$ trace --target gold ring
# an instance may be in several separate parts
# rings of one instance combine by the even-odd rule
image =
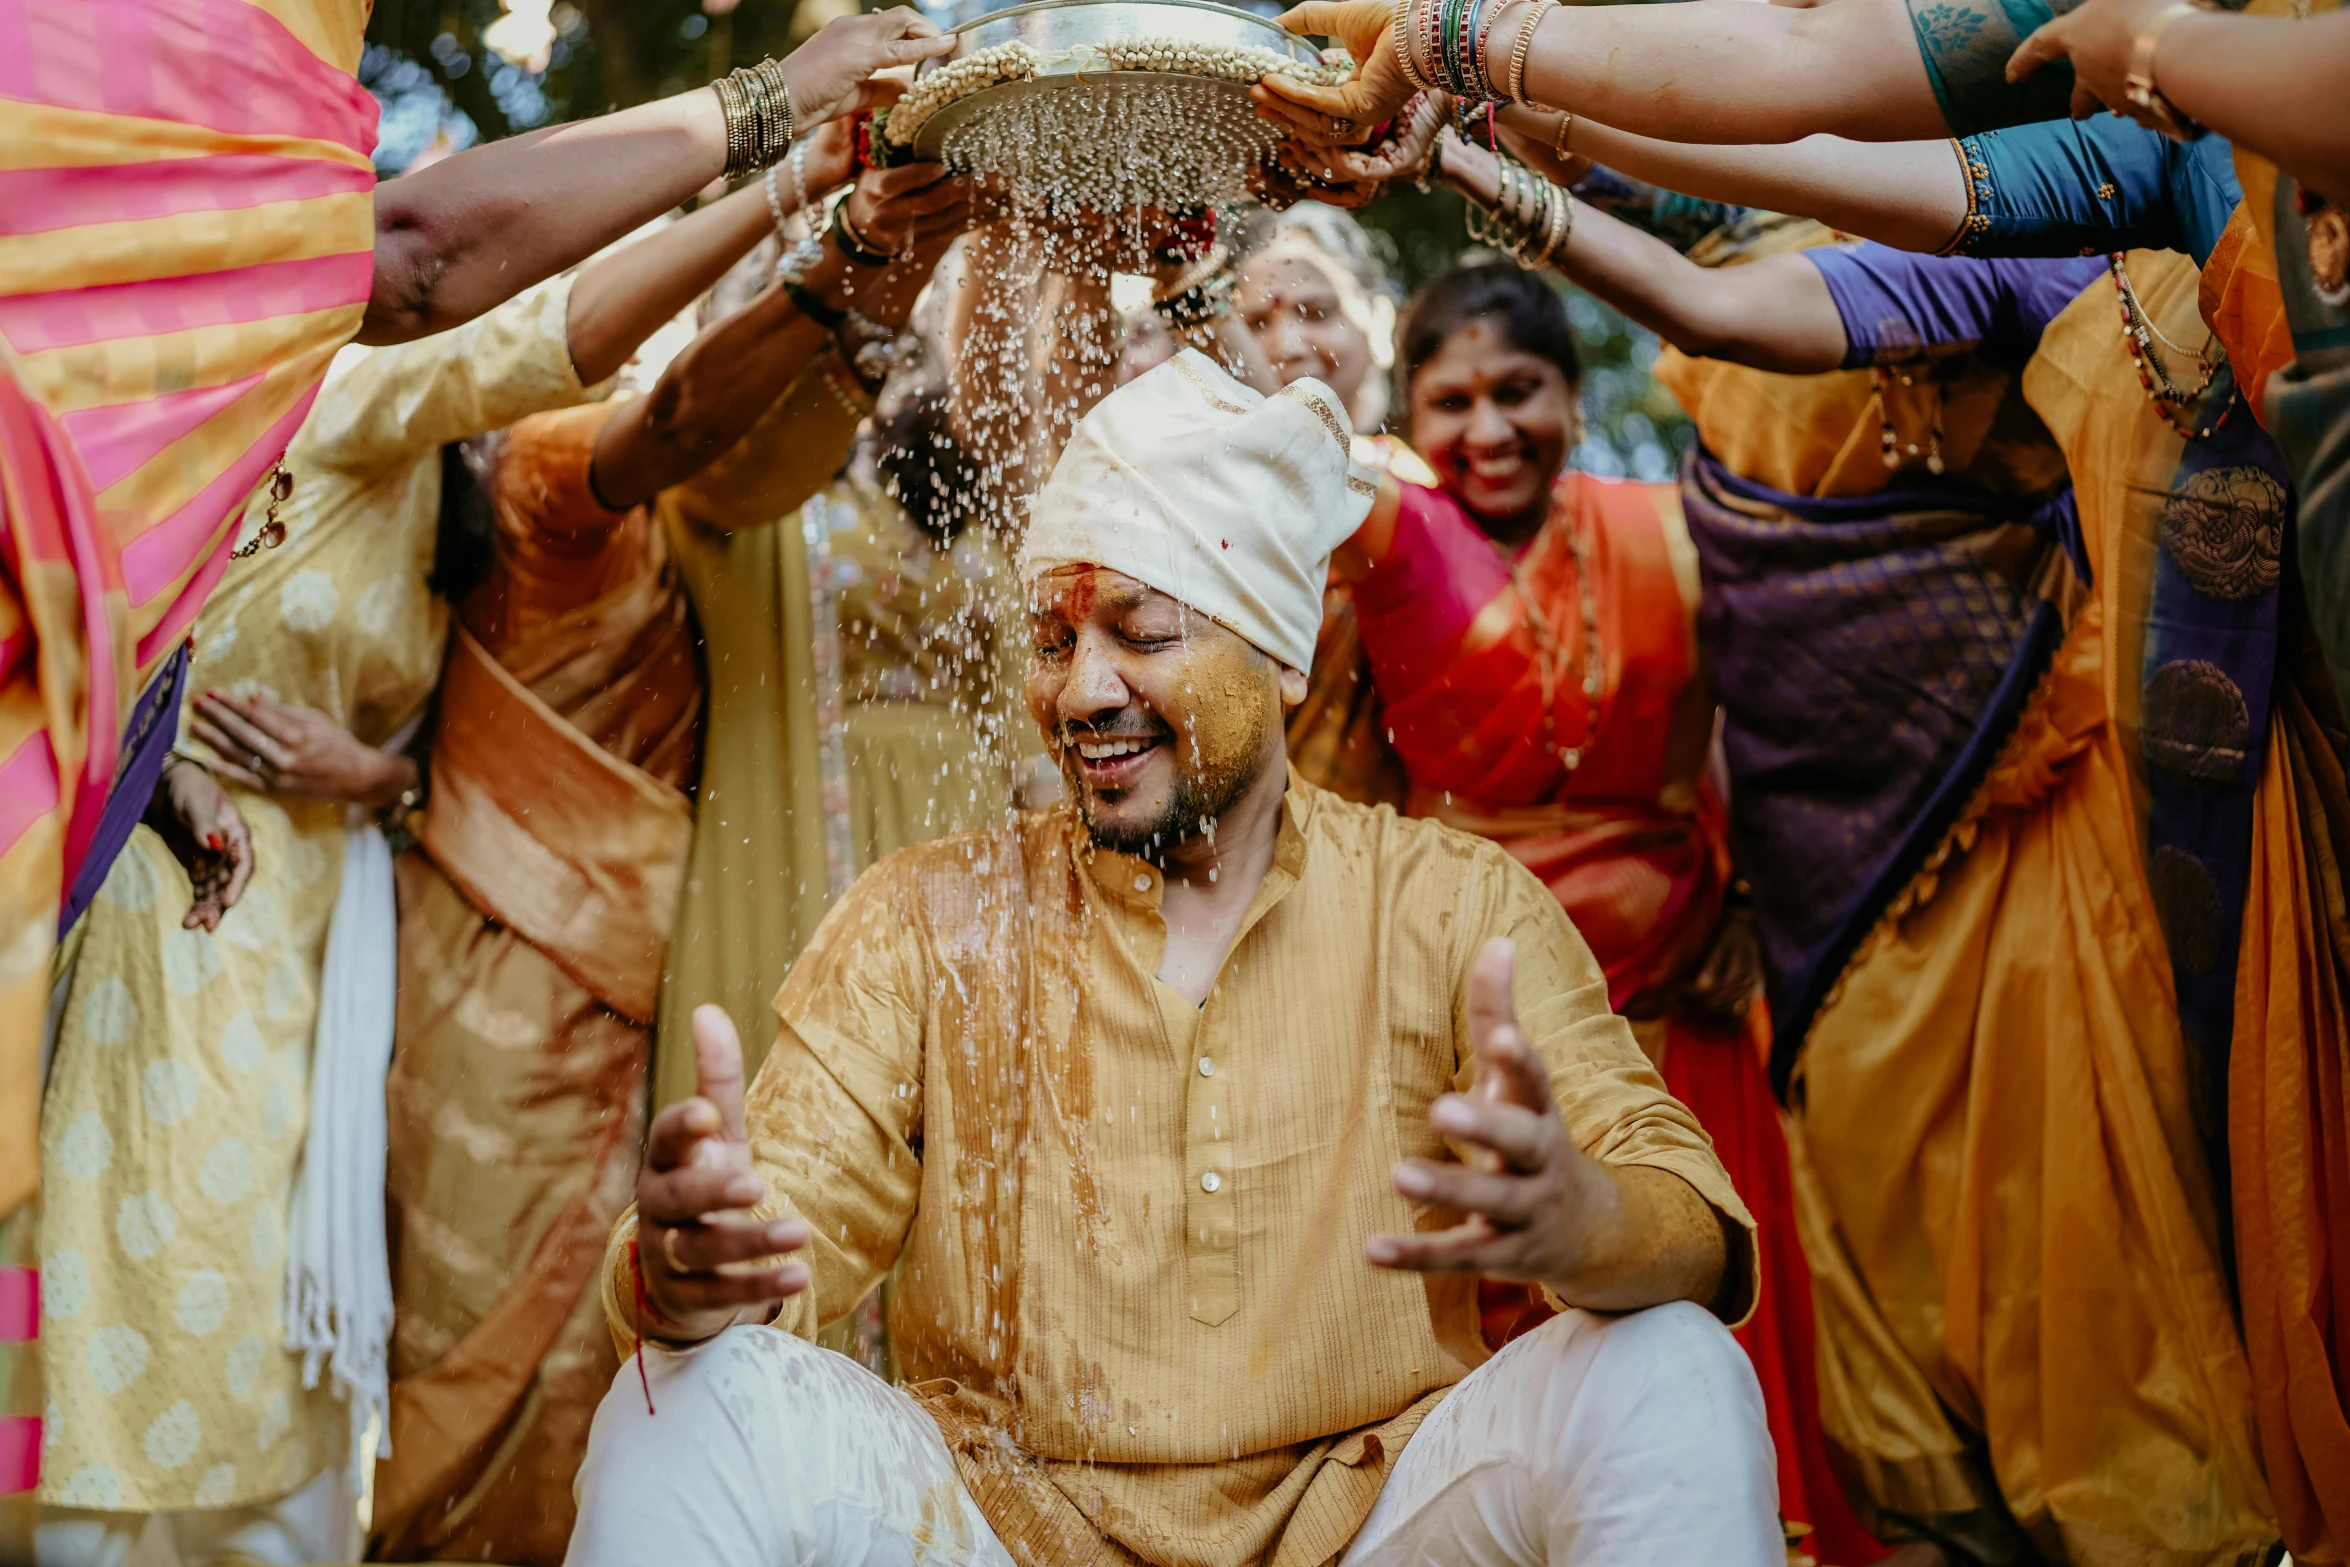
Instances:
[[[1348,118],[1334,116],[1330,117],[1330,129],[1332,134],[1341,136],[1349,134],[1354,130],[1354,122]]]
[[[678,1258],[675,1250],[678,1228],[674,1226],[664,1226],[662,1232],[661,1249],[665,1260],[672,1272],[682,1274],[690,1271]]]

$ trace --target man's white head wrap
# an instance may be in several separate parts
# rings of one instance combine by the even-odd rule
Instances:
[[[1304,379],[1267,398],[1236,380],[1198,351],[1188,349],[1105,397],[1078,425],[1049,479],[1034,499],[1020,564],[1026,582],[1066,565],[1089,564],[1121,572],[1202,612],[1293,669],[1308,670],[1319,630],[1329,554],[1361,525],[1375,495],[1375,480],[1349,458],[1351,427],[1339,399],[1318,380]]]

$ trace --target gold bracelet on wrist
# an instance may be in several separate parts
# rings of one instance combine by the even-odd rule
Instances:
[[[1521,26],[1509,59],[1505,86],[1509,101],[1520,106],[1529,106],[1524,96],[1524,76],[1533,39],[1536,31],[1547,10],[1559,4],[1561,0],[1533,0],[1527,18]]]
[[[2161,38],[2182,17],[2201,8],[2189,0],[2181,0],[2162,11],[2133,40],[2128,68],[2123,79],[2127,104],[2143,113],[2160,133],[2176,141],[2194,140],[2204,134],[2204,127],[2180,111],[2161,92],[2155,80],[2155,60]]]
[[[1433,90],[1433,84],[1422,78],[1412,52],[1406,26],[1413,7],[1408,3],[1398,3],[1393,13],[1390,42],[1397,59],[1401,74],[1416,91],[1425,92]]]

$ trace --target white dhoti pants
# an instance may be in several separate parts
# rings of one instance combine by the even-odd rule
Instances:
[[[344,1466],[324,1470],[303,1488],[282,1498],[230,1508],[160,1513],[125,1513],[43,1505],[35,1526],[35,1567],[140,1567],[144,1563],[169,1563],[176,1567],[208,1567],[212,1564],[320,1564],[357,1562],[361,1554],[356,1505]],[[142,1548],[142,1539],[151,1532],[161,1537]]]
[[[1462,1380],[1408,1441],[1344,1567],[1557,1567],[1561,1564],[1784,1567],[1773,1451],[1752,1366],[1721,1324],[1699,1307],[1681,1302],[1616,1318],[1569,1311],[1519,1340]],[[848,1359],[772,1329],[740,1327],[689,1351],[645,1349],[654,1413],[649,1416],[635,1363],[626,1364],[599,1410],[578,1483],[579,1514],[568,1557],[570,1567],[659,1567],[685,1561],[716,1567],[1010,1567],[1010,1558],[963,1487],[932,1419],[913,1401]]]

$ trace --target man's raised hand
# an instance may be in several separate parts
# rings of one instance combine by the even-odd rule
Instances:
[[[638,1260],[647,1296],[659,1319],[646,1325],[660,1337],[681,1342],[699,1342],[740,1321],[767,1319],[775,1303],[808,1287],[812,1277],[805,1263],[784,1258],[807,1244],[811,1231],[798,1217],[758,1222],[749,1216],[767,1194],[753,1167],[745,1128],[743,1064],[738,1034],[724,1009],[706,1004],[694,1010],[692,1030],[698,1077],[698,1095],[664,1110],[653,1123],[638,1186]]]
[[[1469,1093],[1444,1095],[1431,1107],[1431,1125],[1462,1149],[1462,1163],[1402,1160],[1393,1171],[1396,1190],[1416,1203],[1457,1210],[1462,1222],[1441,1231],[1371,1237],[1365,1255],[1374,1265],[1430,1273],[1467,1273],[1560,1286],[1574,1282],[1592,1258],[1595,1239],[1612,1235],[1622,1221],[1623,1197],[1615,1177],[1573,1143],[1553,1101],[1548,1074],[1517,1026],[1513,1005],[1514,949],[1508,940],[1487,941],[1476,960],[1469,979],[1469,1023],[1476,1073]]]

